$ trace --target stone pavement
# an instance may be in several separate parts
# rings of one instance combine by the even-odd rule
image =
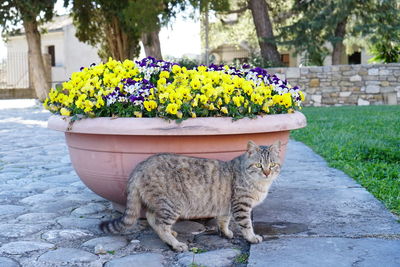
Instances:
[[[322,159],[301,143],[290,141],[286,162],[282,174],[264,203],[254,210],[255,231],[264,236],[264,243],[249,246],[233,228],[236,237],[231,241],[217,235],[213,221],[189,221],[179,222],[176,228],[180,239],[200,249],[202,253],[175,253],[162,243],[148,226],[145,220],[141,221],[127,233],[113,236],[100,233],[96,225],[102,220],[117,216],[108,202],[97,196],[84,186],[73,171],[65,144],[63,134],[46,129],[46,121],[50,114],[30,101],[10,101],[0,100],[0,266],[26,266],[30,267],[63,266],[190,266],[193,262],[208,266],[246,266],[246,256],[249,252],[248,266],[377,266],[400,266],[400,225],[397,218],[388,212],[385,207],[351,179],[339,171],[329,168]],[[17,104],[23,108],[9,108]]]

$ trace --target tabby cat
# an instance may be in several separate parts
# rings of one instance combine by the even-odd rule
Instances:
[[[229,238],[233,238],[233,232],[228,228],[231,215],[240,228],[245,239],[252,243],[258,243],[262,241],[262,237],[254,233],[251,218],[251,209],[264,200],[273,181],[278,175],[280,171],[280,160],[279,156],[280,142],[262,148],[249,140],[247,147],[247,152],[238,157],[226,162],[217,160],[189,157],[173,154],[157,154],[138,164],[130,176],[127,187],[127,200],[126,209],[122,217],[101,223],[100,228],[105,232],[117,233],[134,224],[139,215],[142,205],[147,209],[146,215],[148,222],[161,239],[177,251],[188,251],[188,246],[176,239],[177,233],[172,230],[172,225],[180,218],[217,217],[218,226],[223,234]]]

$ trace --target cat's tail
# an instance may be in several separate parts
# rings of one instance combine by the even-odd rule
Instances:
[[[127,198],[126,209],[124,213],[121,217],[111,220],[102,222],[99,227],[103,232],[108,233],[118,233],[131,226],[136,222],[140,215],[141,205],[141,201],[138,188],[134,187],[132,191],[127,194]]]

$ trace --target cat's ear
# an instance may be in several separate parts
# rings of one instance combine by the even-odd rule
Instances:
[[[281,149],[281,141],[279,140],[277,141],[269,147],[270,152],[271,152],[275,154],[279,154]]]
[[[247,146],[247,151],[249,155],[251,155],[255,152],[259,151],[260,149],[258,145],[253,142],[254,141],[249,140]]]

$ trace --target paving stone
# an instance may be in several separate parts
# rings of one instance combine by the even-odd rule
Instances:
[[[204,225],[200,223],[192,221],[186,220],[184,221],[180,221],[176,223],[173,227],[173,231],[174,230],[179,233],[184,234],[198,234],[204,232],[206,229]]]
[[[293,266],[316,267],[322,266],[331,267],[364,266],[377,266],[394,267],[400,266],[400,240],[390,240],[367,238],[362,239],[340,238],[279,238],[251,246],[250,255],[247,267],[282,266]]]
[[[21,266],[18,262],[13,259],[6,257],[0,257],[0,266],[3,267],[19,267]]]
[[[22,213],[26,211],[26,207],[17,205],[0,205],[0,216],[8,215],[12,214],[13,215]]]
[[[81,202],[86,203],[94,201],[104,201],[104,198],[101,197],[92,192],[86,192],[82,194],[74,194],[66,195],[64,199],[68,201],[68,200],[70,201]]]
[[[6,253],[7,254],[18,255],[29,252],[41,250],[46,250],[51,249],[55,247],[54,244],[42,242],[28,241],[15,241],[17,242],[12,242],[5,244],[4,245],[0,247],[0,252]]]
[[[79,181],[72,183],[70,185],[75,187],[82,188],[86,188],[86,186],[83,182],[79,180]]]
[[[178,263],[184,266],[192,266],[193,263],[197,264],[201,266],[214,267],[218,267],[231,266],[235,258],[236,257],[241,254],[240,250],[232,249],[218,249],[220,250],[215,250],[197,254],[193,254],[193,252],[186,252],[178,255]],[[192,260],[194,255],[194,261]]]
[[[26,223],[31,223],[46,222],[51,221],[58,216],[56,213],[28,213],[18,216],[17,219],[18,221]]]
[[[54,201],[38,204],[37,204],[31,208],[31,211],[37,212],[50,213],[62,212],[63,210],[67,209],[70,211],[77,207],[79,204],[75,202],[58,197]]]
[[[80,190],[75,187],[67,186],[63,187],[55,187],[48,189],[42,193],[45,193],[43,194],[58,195],[56,196],[61,195],[75,193],[79,191]]]
[[[116,259],[114,259],[108,262],[103,266],[105,267],[122,267],[120,266],[129,267],[163,267],[163,255],[155,253],[143,253],[141,254],[131,255]]]
[[[196,244],[197,243],[218,248],[222,248],[227,246],[231,246],[231,244],[227,238],[214,234],[206,234],[202,235],[199,235],[195,237]]]
[[[79,216],[80,215],[84,215],[96,213],[106,210],[106,208],[103,204],[97,203],[90,203],[86,205],[78,208],[73,211],[72,214],[75,215]]]
[[[144,234],[140,236],[139,241],[140,239],[140,244],[143,248],[147,249],[158,250],[165,250],[170,249],[168,245],[163,242],[155,233],[150,233],[152,234]]]
[[[32,182],[22,187],[26,190],[41,191],[49,189],[52,186],[48,183],[47,183],[40,181],[35,181],[37,182]]]
[[[89,237],[94,235],[90,231],[84,230],[67,229],[63,229],[61,230],[51,230],[44,233],[43,233],[41,237],[45,240],[51,242],[58,242],[68,240],[72,240]]]
[[[20,202],[25,204],[32,205],[36,205],[36,204],[52,202],[56,199],[55,198],[53,195],[47,194],[35,194],[37,195],[30,196],[22,199]]]
[[[48,226],[48,224],[0,224],[0,236],[9,237],[22,237],[38,232]]]
[[[56,176],[50,176],[42,177],[41,180],[47,182],[51,183],[64,184],[68,184],[73,183],[78,181],[80,179],[76,176],[72,175],[58,175]]]
[[[82,250],[71,248],[59,248],[59,249],[52,251],[47,252],[40,256],[38,260],[44,262],[52,264],[59,266],[63,264],[65,265],[82,264],[89,263],[97,260],[98,256],[88,252]]]
[[[400,233],[400,225],[392,214],[386,210],[382,204],[363,188],[328,188],[324,189],[282,188],[273,188],[265,201],[253,210],[253,216],[254,222],[276,222],[299,223],[305,224],[310,230],[310,234],[319,235],[342,236],[344,235],[357,237],[374,234],[374,235],[383,234],[387,235]],[[320,203],[324,203],[322,208]]]
[[[67,228],[72,228],[89,229],[93,231],[100,231],[98,226],[102,220],[90,218],[68,217],[64,217],[66,218],[57,219],[57,223],[59,223],[62,227]]]
[[[3,169],[2,168],[0,175],[0,181],[6,181],[12,179],[16,179],[24,177],[27,174],[23,172],[7,172]]]
[[[96,238],[89,240],[82,244],[82,247],[87,247],[93,249],[96,247],[101,246],[104,251],[115,251],[127,246],[128,242],[126,238],[122,236],[109,236],[105,237],[102,237]]]

